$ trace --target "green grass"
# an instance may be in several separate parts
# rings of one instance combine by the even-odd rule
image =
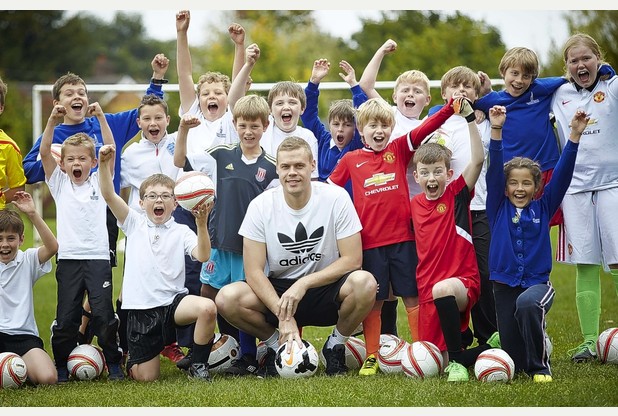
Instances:
[[[15,390],[0,390],[0,407],[213,407],[498,407],[618,407],[618,365],[601,365],[597,362],[575,365],[570,362],[567,350],[579,344],[581,338],[574,301],[574,268],[556,263],[551,279],[556,289],[556,298],[548,317],[548,332],[552,339],[554,348],[552,357],[553,383],[537,384],[521,374],[511,384],[490,384],[473,381],[452,385],[443,377],[418,381],[405,376],[380,374],[375,377],[360,377],[352,372],[348,376],[332,378],[325,376],[322,366],[314,377],[299,380],[240,378],[216,375],[212,384],[191,380],[163,357],[161,379],[152,383],[141,383],[133,381],[109,382],[104,378],[90,382],[72,382],[59,386],[25,387]],[[49,353],[49,327],[55,315],[56,285],[53,273],[40,280],[35,287],[36,316],[41,336]],[[602,296],[601,329],[618,326],[614,320],[618,314],[618,302],[611,277],[607,274],[602,276]],[[322,346],[331,328],[304,328],[304,336],[318,348]],[[400,335],[410,341],[405,312],[400,302],[398,325]],[[115,294],[120,290],[121,276],[119,267],[114,269]]]

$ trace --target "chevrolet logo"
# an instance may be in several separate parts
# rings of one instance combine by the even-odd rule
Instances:
[[[364,186],[365,188],[371,186],[379,186],[384,185],[391,181],[395,180],[395,173],[383,174],[385,173],[377,173],[372,176],[372,177],[365,180]]]

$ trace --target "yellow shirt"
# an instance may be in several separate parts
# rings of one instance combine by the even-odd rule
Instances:
[[[0,129],[0,209],[5,208],[6,201],[5,200],[4,190],[20,187],[26,185],[26,178],[24,172],[22,161],[22,155],[18,146],[4,131]]]

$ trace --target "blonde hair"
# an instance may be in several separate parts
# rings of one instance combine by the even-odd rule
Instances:
[[[301,104],[301,109],[305,110],[306,106],[306,96],[303,88],[299,84],[292,81],[282,81],[277,83],[269,90],[268,97],[268,102],[269,108],[271,108],[275,97],[282,95],[288,95],[299,100]]]
[[[441,90],[443,94],[447,87],[454,85],[467,84],[471,84],[473,87],[478,97],[480,93],[481,86],[479,77],[473,70],[465,66],[456,66],[447,71],[441,78]]]
[[[428,143],[422,144],[416,151],[413,157],[413,166],[416,171],[417,163],[422,163],[427,165],[444,161],[445,167],[450,170],[452,151],[443,145],[429,141]]]
[[[383,124],[393,126],[395,122],[393,109],[383,98],[371,98],[365,102],[358,108],[356,120],[358,130],[362,131],[366,125],[373,121],[378,121]]]
[[[569,37],[565,43],[563,49],[563,58],[565,65],[565,76],[570,82],[574,82],[570,74],[566,65],[568,58],[568,53],[570,49],[576,46],[580,45],[589,48],[599,61],[599,65],[606,64],[603,52],[598,44],[594,38],[587,34],[583,33],[576,33]]]
[[[82,147],[86,148],[89,152],[92,159],[96,159],[96,146],[95,141],[93,138],[82,132],[79,132],[69,137],[62,143],[61,150],[61,160],[63,160],[65,155],[65,149],[69,146]]]
[[[408,70],[399,75],[395,82],[394,91],[395,94],[402,83],[411,84],[420,84],[424,89],[427,94],[429,94],[430,88],[430,81],[426,74],[421,71],[417,70]]]
[[[268,124],[268,118],[270,111],[267,101],[262,97],[254,94],[250,94],[239,99],[234,106],[233,111],[233,120],[235,121],[239,118],[249,121],[256,120],[260,120],[264,126]]]
[[[230,78],[226,75],[219,72],[210,71],[203,74],[199,77],[196,89],[196,92],[199,97],[200,91],[203,84],[222,83],[226,94],[228,94],[231,86]]]
[[[537,78],[539,71],[539,62],[536,53],[530,49],[523,47],[515,47],[508,50],[502,58],[499,65],[499,70],[501,75],[504,76],[508,68],[519,66],[521,67],[524,73],[532,75],[533,80]]]

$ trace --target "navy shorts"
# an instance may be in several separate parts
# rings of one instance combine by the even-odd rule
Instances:
[[[393,294],[398,297],[414,297],[418,296],[418,292],[416,278],[416,268],[418,263],[418,259],[416,251],[416,245],[414,241],[408,241],[370,249],[363,251],[363,269],[373,274],[378,284],[378,291],[376,297],[378,301],[389,299],[389,287],[392,287]]]

